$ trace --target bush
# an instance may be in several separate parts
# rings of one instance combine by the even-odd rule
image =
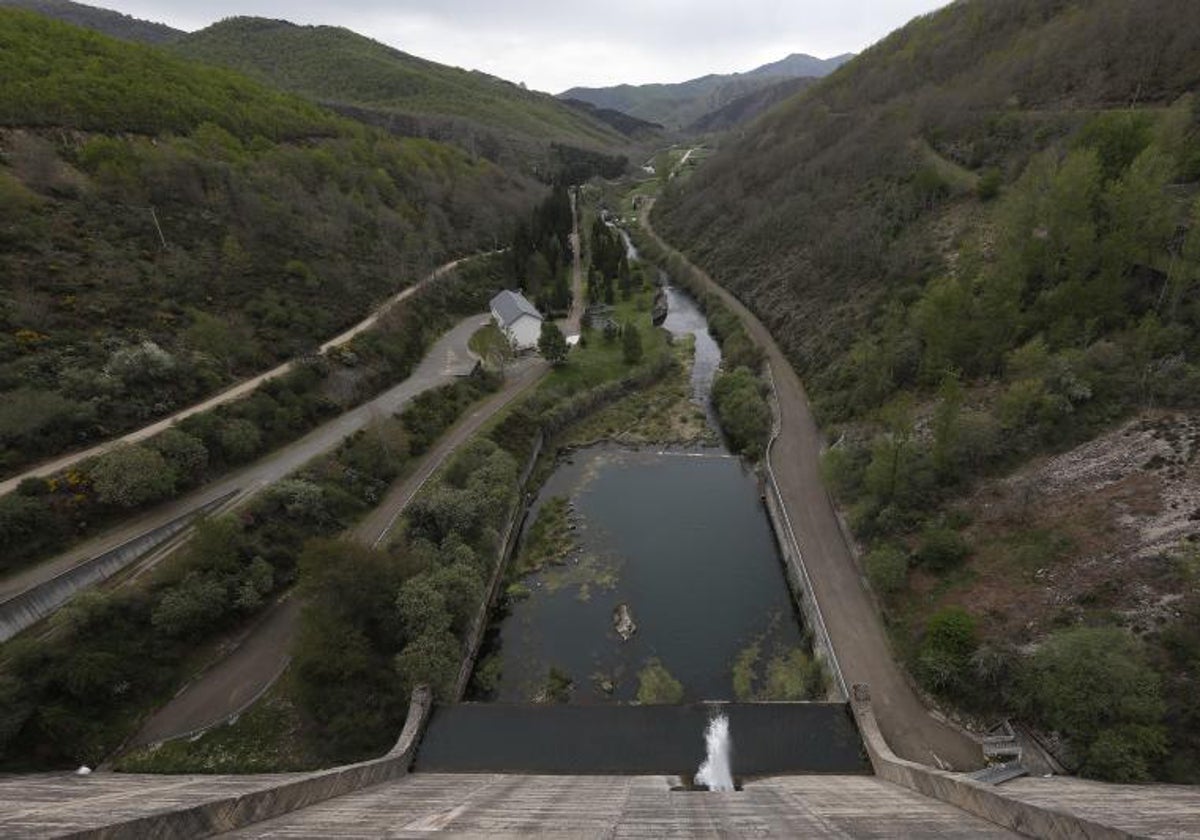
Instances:
[[[949,695],[958,694],[969,685],[972,666],[972,658],[978,646],[976,622],[972,616],[960,607],[947,607],[934,614],[929,620],[917,657],[917,674],[922,683],[932,690]]]
[[[921,542],[914,555],[919,563],[934,572],[941,573],[951,570],[961,564],[970,555],[970,548],[966,541],[956,532],[947,528],[932,528],[925,531],[921,538]]]
[[[720,375],[714,383],[712,397],[720,423],[728,438],[731,449],[753,460],[757,460],[763,455],[770,436],[772,420],[770,409],[762,393],[764,385],[761,380],[745,367]]]
[[[176,476],[164,457],[156,451],[137,445],[123,445],[99,457],[90,469],[90,477],[98,498],[102,503],[132,508],[168,497],[174,492]]]
[[[901,547],[893,544],[885,544],[875,548],[868,553],[865,559],[867,575],[871,585],[879,595],[886,597],[900,591],[906,585],[909,559],[908,552]]]
[[[1081,774],[1113,781],[1135,781],[1149,778],[1151,765],[1165,753],[1159,675],[1148,664],[1143,644],[1123,629],[1079,627],[1056,632],[1024,663],[1020,677],[1018,703],[1042,725],[1060,732],[1073,744],[1081,759]]]

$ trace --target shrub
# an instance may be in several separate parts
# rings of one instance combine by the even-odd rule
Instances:
[[[891,595],[903,589],[907,581],[909,554],[903,548],[894,544],[885,544],[875,548],[869,552],[865,559],[867,575],[872,587],[882,596]]]
[[[948,571],[960,565],[970,554],[970,548],[966,541],[956,532],[947,528],[930,528],[922,535],[921,542],[915,553],[916,558],[919,563],[932,571],[940,573]]]
[[[1050,636],[1024,664],[1019,681],[1019,704],[1042,724],[1067,736],[1082,759],[1080,771],[1085,775],[1116,781],[1134,781],[1149,778],[1151,764],[1164,753],[1162,717],[1164,711],[1159,676],[1148,664],[1143,644],[1123,629],[1081,627],[1060,631]]]
[[[959,693],[969,682],[973,656],[978,646],[976,622],[972,616],[960,607],[947,607],[934,614],[929,621],[918,653],[916,674],[926,686],[935,691],[946,694]]]
[[[176,476],[164,457],[156,451],[137,445],[125,445],[117,448],[99,457],[90,469],[90,476],[98,498],[102,503],[131,508],[168,497],[174,492]]]
[[[763,383],[748,368],[739,368],[733,372],[720,375],[714,383],[712,397],[720,423],[728,438],[730,446],[733,450],[753,460],[760,458],[764,452],[770,436],[772,419],[770,409],[762,393]]]

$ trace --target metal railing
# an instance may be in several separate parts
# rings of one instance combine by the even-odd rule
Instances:
[[[768,380],[771,388],[773,413],[773,424],[772,433],[764,454],[764,461],[768,481],[783,519],[787,537],[792,547],[801,579],[800,584],[811,600],[816,617],[816,626],[812,629],[819,635],[823,648],[828,651],[830,669],[844,698],[849,699],[849,692],[813,586],[785,503],[771,463],[771,457],[775,443],[781,432],[782,419],[775,379],[770,361],[767,365]]]

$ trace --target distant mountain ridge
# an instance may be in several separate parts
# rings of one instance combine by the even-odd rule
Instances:
[[[714,111],[709,112],[686,128],[689,133],[701,134],[724,131],[749,123],[776,105],[816,84],[820,80],[812,77],[798,77],[775,82],[769,86],[741,97]]]
[[[0,6],[24,9],[67,23],[96,31],[121,40],[161,45],[176,41],[188,33],[163,24],[140,19],[115,11],[63,0],[0,0]]]
[[[745,73],[711,74],[679,83],[665,84],[623,85],[599,88],[575,87],[558,94],[558,98],[579,100],[602,108],[616,110],[649,122],[658,123],[672,129],[684,129],[705,116],[743,97],[751,95],[785,80],[802,77],[820,78],[829,75],[852,58],[854,54],[843,54],[826,60],[803,54],[793,54],[779,61],[763,65]]]
[[[855,57],[855,53],[846,53],[826,59],[822,59],[800,53],[794,53],[781,60],[763,65],[742,75],[796,78],[804,77],[821,78],[830,74]]]

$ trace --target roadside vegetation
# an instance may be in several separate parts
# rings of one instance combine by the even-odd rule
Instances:
[[[390,310],[380,323],[327,355],[312,359],[288,374],[264,383],[246,397],[192,416],[144,442],[121,447],[50,478],[25,480],[16,491],[0,498],[0,572],[10,572],[61,551],[129,515],[177,496],[297,439],[321,423],[408,377],[437,337],[460,317],[480,310],[501,282],[497,257],[465,265]],[[445,420],[428,416],[427,406],[441,406],[446,400],[439,395],[419,402],[411,421],[421,447]],[[462,390],[480,387],[474,382],[448,391],[470,399]],[[6,404],[15,417],[22,404]]]
[[[888,617],[897,649],[925,690],[961,712],[985,719],[1014,714],[1060,740],[1059,757],[1071,768],[1100,779],[1196,782],[1200,741],[1194,698],[1200,653],[1195,635],[1196,589],[1183,571],[1190,544],[1140,556],[1136,543],[1107,556],[1081,523],[1068,536],[1031,527],[1032,512],[983,529],[972,524],[987,513],[977,489],[1051,453],[1066,451],[1150,410],[1194,411],[1200,378],[1200,204],[1200,108],[1195,97],[1197,21],[1185,3],[1035,4],[1005,0],[960,3],[912,22],[831,78],[770,113],[680,186],[671,185],[655,210],[656,227],[760,314],[804,378],[831,445],[823,469],[862,546],[867,573]],[[1110,569],[1110,586],[1130,597],[1082,589],[1044,608],[1049,579],[1079,569],[1090,548]],[[1131,593],[1147,589],[1177,605],[1159,621],[1145,621]],[[1151,497],[1129,497],[1108,516],[1154,503]],[[1015,621],[1027,599],[1039,599],[1036,621]],[[1152,71],[1136,61],[1146,53],[1157,56]]]
[[[0,646],[0,766],[29,769],[94,764],[111,755],[175,689],[297,582],[314,616],[324,608],[360,618],[383,596],[393,606],[385,585],[411,575],[412,563],[333,538],[380,502],[390,485],[409,470],[418,456],[409,427],[434,434],[429,418],[437,417],[438,435],[470,406],[463,394],[479,399],[495,386],[487,376],[479,384],[459,383],[435,391],[415,413],[385,419],[350,437],[331,455],[322,457],[268,489],[240,511],[201,522],[188,544],[140,577],[137,566],[118,581],[124,585],[81,593],[37,632],[25,633]],[[254,747],[235,745],[247,739],[266,744],[283,731],[303,747],[291,759],[302,764],[360,755],[375,733],[403,723],[404,703],[397,703],[391,683],[376,685],[383,695],[352,682],[376,700],[355,704],[356,723],[342,731],[326,731],[335,687],[345,684],[324,671],[304,668],[307,636],[301,635],[290,694],[273,697],[274,711],[249,713],[236,733],[223,728],[198,747],[192,769],[207,768],[213,762],[246,772],[262,770],[273,761]],[[319,623],[307,645],[337,645],[342,681],[371,672],[349,636],[325,637]],[[142,757],[152,766],[182,766],[191,750],[177,743],[160,756],[155,751]],[[375,625],[374,630],[394,640],[395,625]],[[307,612],[304,626],[313,627]]]

